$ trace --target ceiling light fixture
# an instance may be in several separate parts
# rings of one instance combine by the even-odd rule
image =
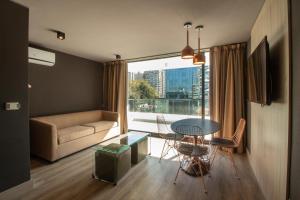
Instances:
[[[121,60],[121,55],[117,54],[115,54],[116,58],[116,60]]]
[[[204,53],[201,52],[200,45],[200,30],[204,28],[203,24],[198,26],[194,29],[198,29],[198,51],[193,57],[193,64],[196,65],[201,65],[205,64],[205,57]]]
[[[64,40],[65,38],[65,33],[58,31],[57,32],[57,38],[61,40]]]
[[[190,22],[186,22],[184,25],[185,29],[186,27],[187,33],[187,43],[186,47],[182,50],[181,54],[181,58],[184,59],[192,59],[194,55],[194,51],[189,45],[189,28],[193,27],[192,26],[192,23]]]

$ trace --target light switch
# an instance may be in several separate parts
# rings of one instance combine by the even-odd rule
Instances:
[[[5,105],[5,110],[9,111],[16,110],[20,110],[21,106],[19,102],[6,102]]]

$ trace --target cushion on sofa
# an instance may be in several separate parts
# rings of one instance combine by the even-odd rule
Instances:
[[[47,116],[32,118],[34,119],[55,124],[58,129],[62,129],[83,124],[92,122],[99,121],[102,119],[102,111],[98,110],[93,110],[95,111],[89,111],[73,113],[63,114]]]
[[[94,134],[94,128],[85,126],[75,126],[66,128],[62,129],[59,129],[57,133],[58,135],[58,143],[60,144],[74,140],[75,140],[82,137]]]
[[[84,124],[81,126],[89,127],[93,127],[95,130],[95,132],[99,132],[101,131],[108,130],[110,129],[118,126],[118,123],[114,121],[100,121],[92,123]]]

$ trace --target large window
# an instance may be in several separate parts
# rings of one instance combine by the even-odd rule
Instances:
[[[206,52],[206,63],[204,67],[200,66],[196,66],[192,64],[192,60],[184,60],[179,57],[166,58],[146,61],[134,62],[128,64],[129,89],[128,90],[128,121],[129,129],[145,131],[156,131],[156,126],[155,122],[157,113],[161,113],[165,115],[166,120],[170,123],[177,120],[189,117],[202,117],[209,118],[209,54]]]

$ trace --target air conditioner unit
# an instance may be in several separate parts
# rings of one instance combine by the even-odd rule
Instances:
[[[37,64],[41,65],[52,66],[55,64],[55,53],[50,52],[34,48],[30,47],[28,47],[28,62],[31,63]]]

